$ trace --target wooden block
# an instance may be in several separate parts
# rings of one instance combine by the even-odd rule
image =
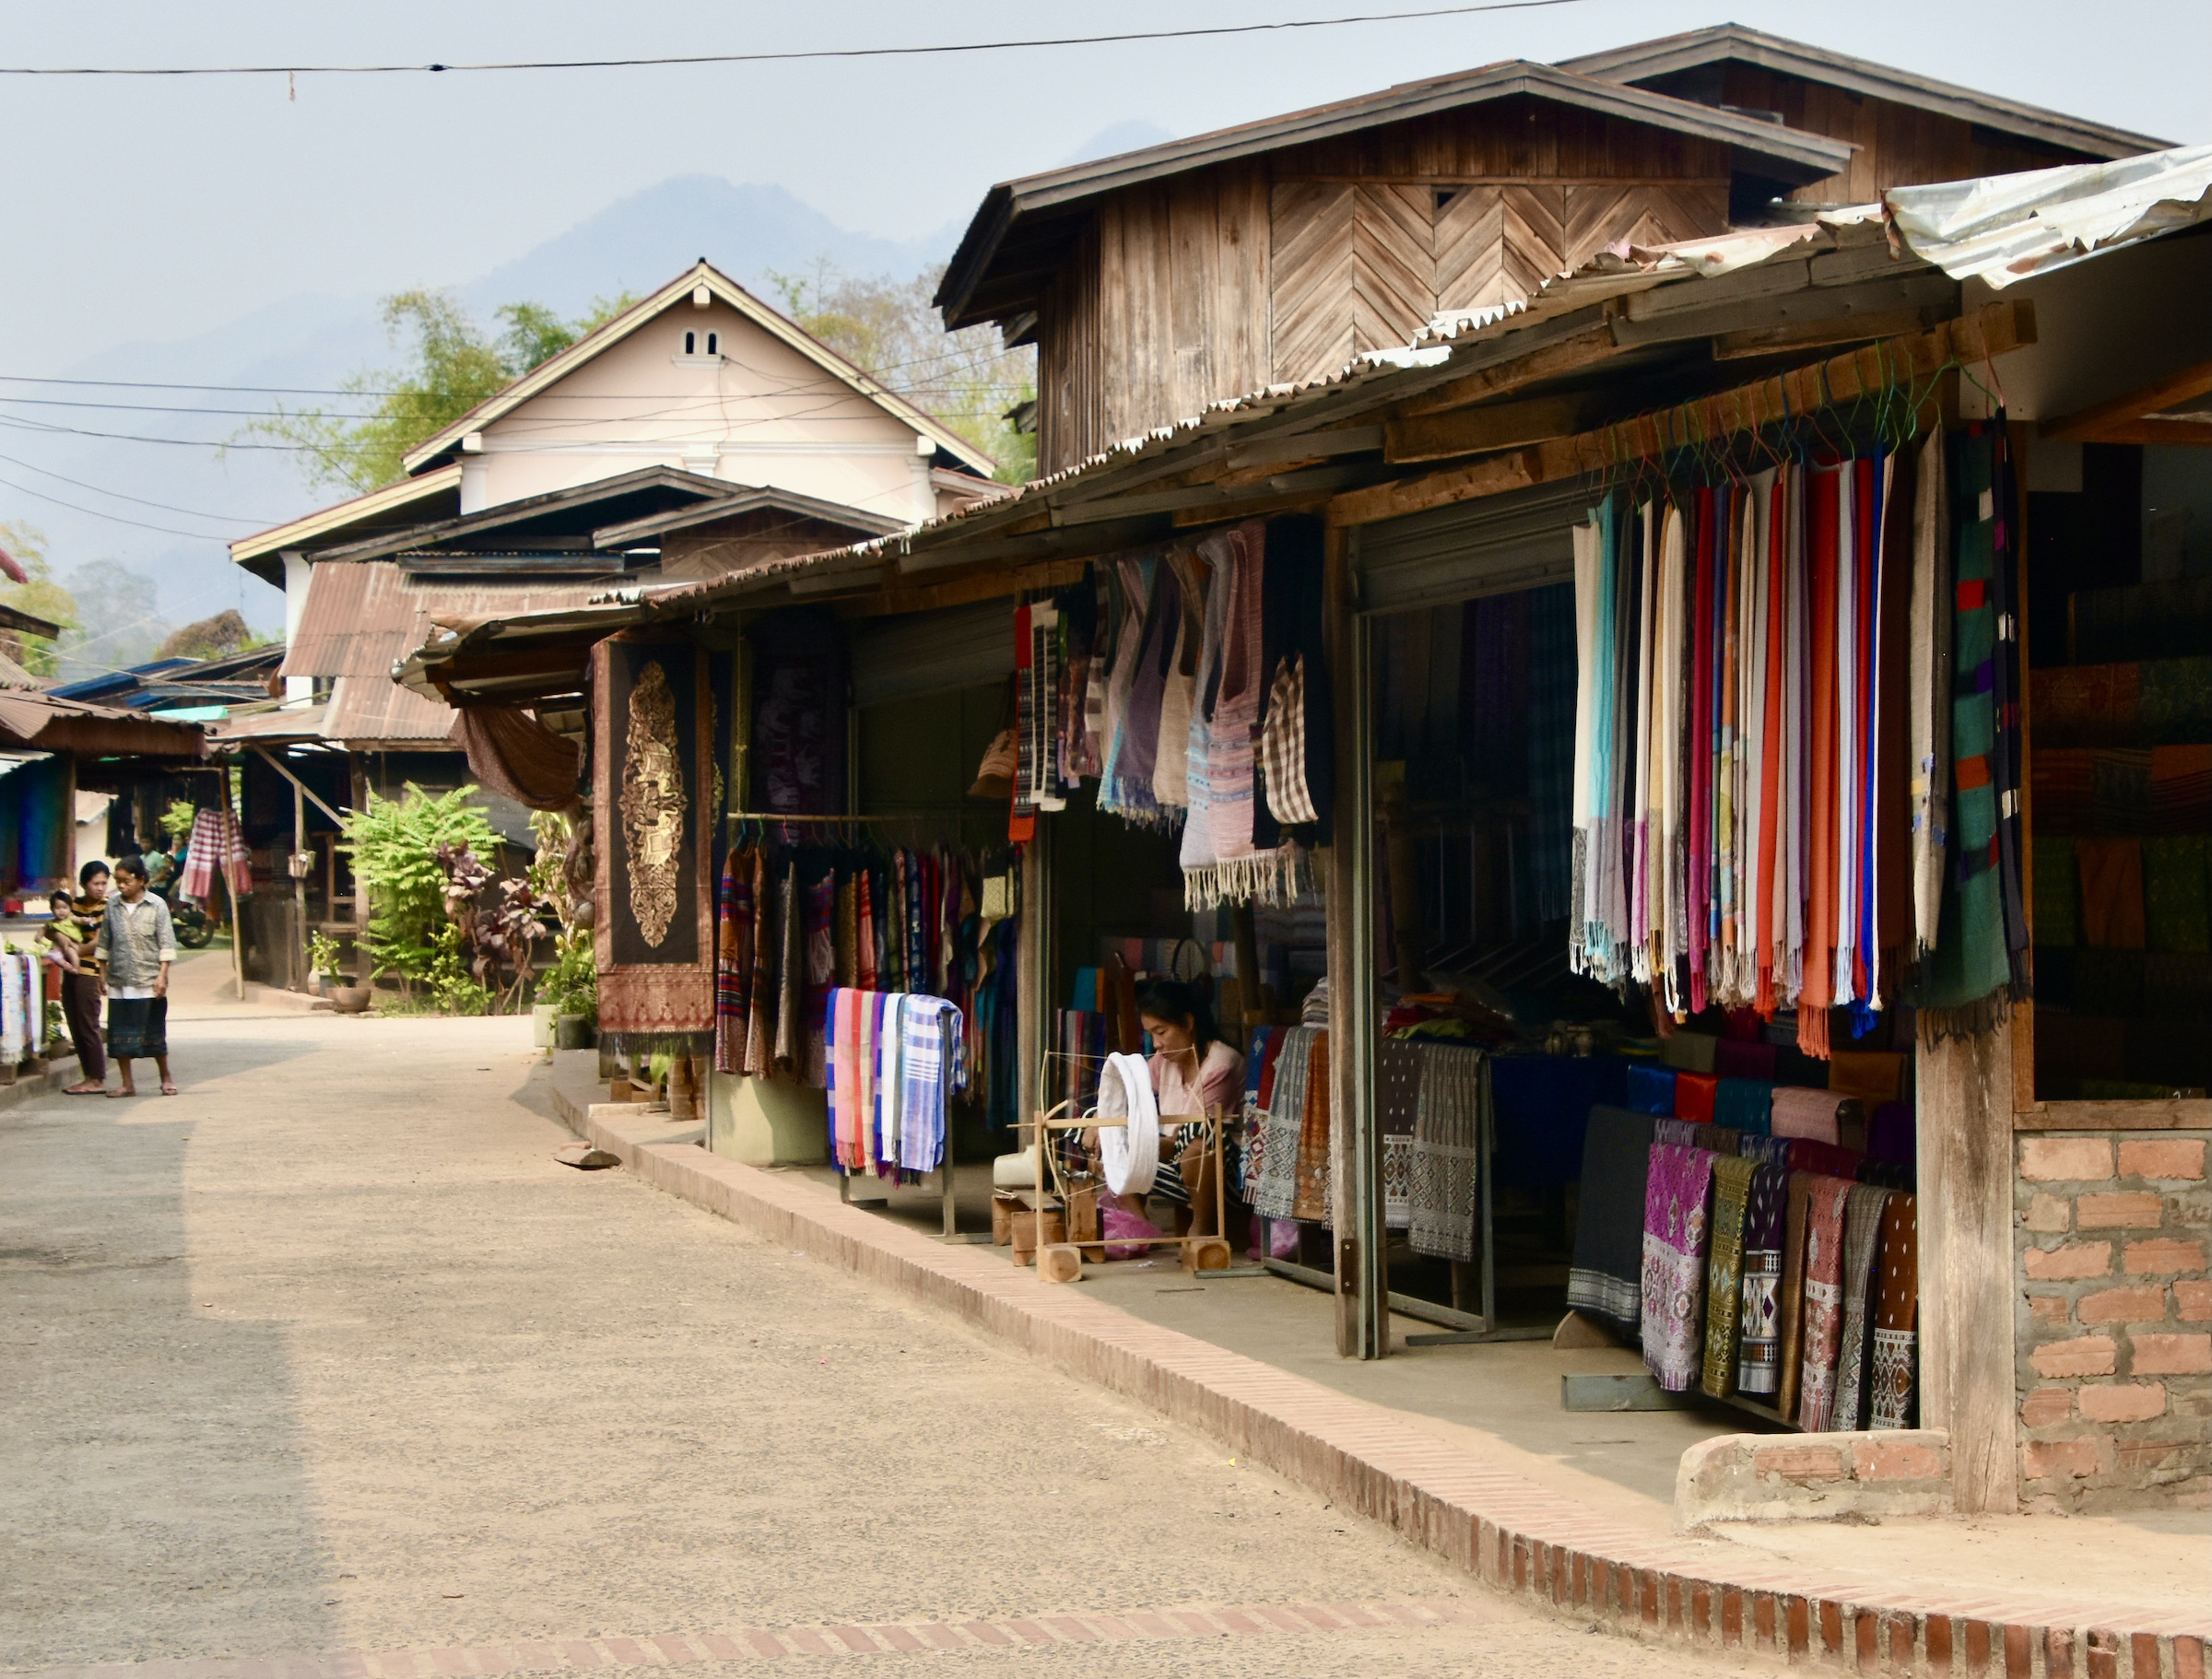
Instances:
[[[1067,1199],[1067,1219],[1069,1239],[1075,1242],[1094,1241],[1100,1238],[1100,1223],[1098,1188],[1093,1185],[1072,1191]]]
[[[1014,1198],[1007,1196],[994,1196],[992,1204],[992,1244],[997,1246],[1008,1246],[1012,1241],[1012,1219],[1019,1204]]]
[[[1044,1247],[1039,1251],[1038,1265],[1041,1280],[1048,1283],[1062,1284],[1080,1281],[1083,1265],[1081,1250],[1070,1243],[1054,1243]]]
[[[1182,1265],[1193,1273],[1230,1269],[1233,1255],[1230,1244],[1224,1238],[1207,1237],[1186,1241],[1182,1248]]]
[[[1011,1216],[1011,1240],[1018,1263],[1032,1264],[1038,1247],[1066,1242],[1065,1215],[1055,1207],[1039,1213],[1017,1210]],[[1042,1241],[1039,1240],[1041,1220]]]
[[[1571,1309],[1561,1320],[1552,1336],[1552,1344],[1556,1348],[1573,1349],[1618,1346],[1619,1340],[1596,1322]]]

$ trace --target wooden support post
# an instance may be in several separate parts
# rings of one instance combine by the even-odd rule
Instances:
[[[304,863],[307,855],[304,825],[305,801],[303,788],[295,781],[293,789],[293,807],[294,820],[291,869],[293,875],[296,921],[294,959],[296,964],[294,990],[304,990],[310,969],[307,940],[309,933],[308,897]]]
[[[244,999],[242,907],[229,874],[229,858],[221,857],[215,860],[216,872],[223,879],[230,913],[233,976],[237,998],[242,1003]],[[222,804],[226,811],[229,811],[232,803],[230,769],[227,765],[219,770]]]
[[[2017,1509],[2016,1366],[2013,1272],[2013,1145],[2014,1036],[2010,1022],[1979,1037],[1919,1044],[1919,1138],[1917,1155],[1921,1424],[1950,1433],[1956,1508],[1960,1514],[2007,1513]]]

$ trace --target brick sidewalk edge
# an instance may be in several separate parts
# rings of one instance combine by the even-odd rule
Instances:
[[[803,1178],[745,1166],[670,1136],[668,1116],[588,1110],[547,1081],[559,1119],[647,1182],[794,1249],[947,1311],[1077,1376],[1137,1400],[1418,1544],[1505,1594],[1628,1636],[1854,1672],[2018,1679],[2203,1679],[2212,1620],[2106,1602],[2054,1603],[1982,1591],[1941,1598],[1858,1576],[1821,1576],[1795,1564],[1728,1570],[1513,1474],[1500,1472],[1366,1403],[1040,1280],[984,1250],[947,1245],[830,1198]]]

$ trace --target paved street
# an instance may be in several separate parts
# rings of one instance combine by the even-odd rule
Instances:
[[[428,1651],[374,1673],[528,1671],[650,1658],[744,1667],[782,1650],[789,1667],[859,1659],[872,1670],[1035,1671],[1033,1617],[1065,1616],[1051,1664],[1064,1673],[1610,1673],[1689,1663],[1503,1605],[1432,1559],[1151,1414],[613,1172],[575,1173],[550,1157],[567,1133],[515,1100],[530,1065],[523,1023],[259,1017],[208,1008],[172,1029],[184,1096],[124,1102],[51,1098],[0,1115],[0,1412],[11,1424],[0,1499],[0,1665],[18,1671],[205,1657]]]

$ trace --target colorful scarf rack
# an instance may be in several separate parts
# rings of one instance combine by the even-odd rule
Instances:
[[[1973,1029],[2023,990],[2025,941],[2018,875],[2018,661],[2009,599],[2015,523],[2005,515],[2012,483],[1999,430],[1973,432],[1824,464],[1795,464],[1651,500],[1609,495],[1573,533],[1577,671],[1569,957],[1575,970],[1607,983],[1650,985],[1678,1016],[1716,1004],[1768,1017],[1794,1007],[1802,1049],[1828,1054],[1827,1008],[1846,1007],[1861,1034],[1920,972],[1920,1004],[1948,1027]]]
[[[185,865],[178,887],[186,898],[204,900],[212,894],[218,870],[234,899],[253,890],[250,855],[237,819],[227,805],[199,808],[194,814],[188,841]]]
[[[938,1168],[945,1155],[949,1098],[967,1088],[961,1010],[942,998],[907,993],[885,993],[839,986],[831,991],[826,1006],[825,1057],[827,1105],[832,1159],[841,1170],[908,1180]]]

